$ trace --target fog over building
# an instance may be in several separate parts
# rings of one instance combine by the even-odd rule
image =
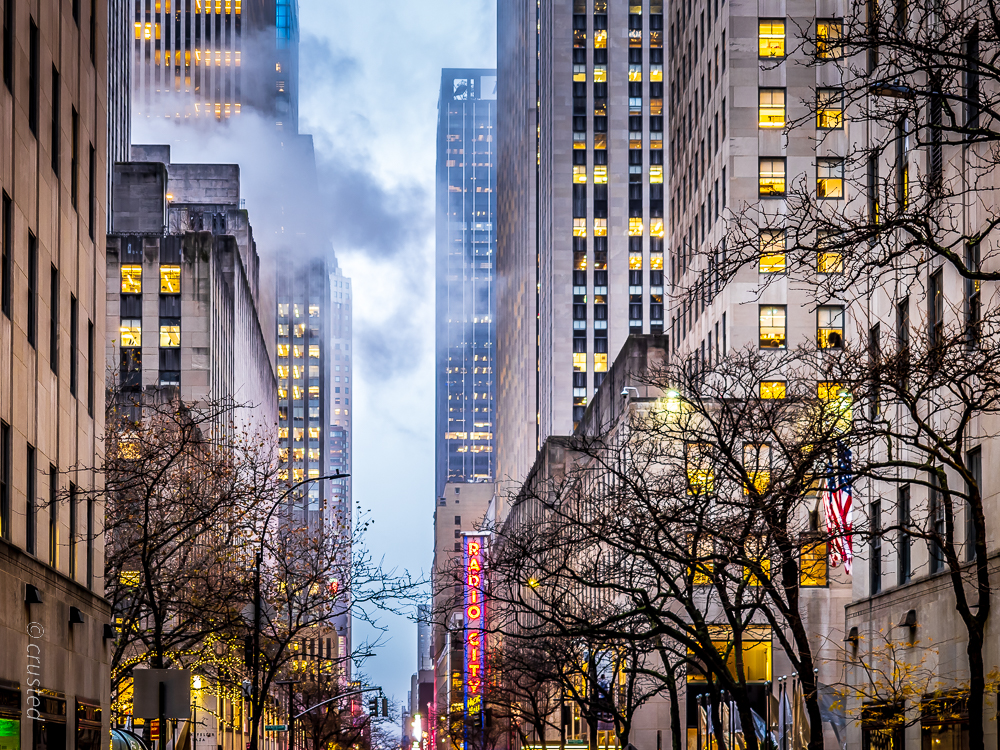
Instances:
[[[495,149],[496,119],[496,70],[487,69],[444,69],[442,75],[438,107],[437,148],[436,245],[436,494],[440,496],[446,482],[488,482],[494,479],[495,382],[494,377],[495,332],[495,285],[494,281],[496,193]]]
[[[136,118],[162,118],[177,120],[222,120],[238,116],[248,107],[274,121],[276,129],[298,133],[298,0],[146,0],[135,3],[133,37],[133,68],[132,73],[133,113]]]
[[[119,374],[121,390],[196,404],[207,400],[238,403],[240,424],[270,430],[277,421],[277,390],[272,364],[273,295],[260,285],[260,263],[248,214],[240,206],[239,165],[171,164],[168,146],[133,146],[131,163],[116,165],[113,193],[114,214],[107,255],[108,367]]]

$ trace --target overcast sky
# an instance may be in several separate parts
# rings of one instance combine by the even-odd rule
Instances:
[[[388,565],[427,575],[431,562],[434,501],[433,265],[435,137],[440,70],[445,67],[492,67],[496,66],[495,0],[426,0],[422,2],[300,0],[301,56],[300,93],[300,132],[312,133],[334,224],[334,244],[340,262],[354,282],[355,389],[353,483],[355,501],[372,512],[375,522],[368,539],[369,548]],[[416,626],[402,615],[382,618],[389,631],[378,655],[363,670],[397,700],[404,701],[416,663]]]

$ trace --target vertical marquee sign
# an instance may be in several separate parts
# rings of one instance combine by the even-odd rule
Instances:
[[[466,718],[465,747],[470,747],[469,735],[474,729],[483,727],[483,696],[485,685],[486,661],[485,654],[486,644],[485,621],[486,617],[484,559],[485,534],[465,533],[463,537],[464,597],[465,678],[464,685],[465,714]]]

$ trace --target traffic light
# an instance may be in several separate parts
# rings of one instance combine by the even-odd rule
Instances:
[[[388,700],[385,696],[382,699],[382,716],[388,719],[389,715],[389,707]]]
[[[369,699],[369,715],[373,717],[378,717],[378,697]]]

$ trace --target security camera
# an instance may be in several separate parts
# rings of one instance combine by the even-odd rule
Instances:
[[[620,395],[627,398],[629,395],[629,391],[634,391],[637,398],[638,398],[638,390],[636,387],[624,386],[622,390]]]

